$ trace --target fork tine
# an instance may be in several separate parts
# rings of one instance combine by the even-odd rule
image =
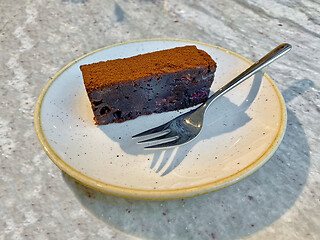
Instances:
[[[150,144],[154,144],[162,142],[169,142],[179,139],[179,136],[178,136],[171,134],[165,134],[167,135],[163,135],[158,137],[151,138],[137,142],[139,144],[146,143]]]
[[[171,141],[167,141],[167,142],[154,145],[145,146],[144,149],[158,149],[171,147],[176,146],[178,141],[179,141],[179,138],[177,138]]]
[[[132,139],[143,137],[155,137],[167,134],[171,132],[171,130],[166,128],[168,124],[167,123],[162,125],[161,125],[157,127],[150,129],[140,133],[133,136],[132,135]]]

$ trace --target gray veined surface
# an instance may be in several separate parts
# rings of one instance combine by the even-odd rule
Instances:
[[[149,239],[257,239],[319,239],[320,204],[319,200],[320,168],[319,112],[320,100],[319,63],[320,49],[319,40],[320,30],[319,25],[320,7],[318,1],[284,1],[280,0],[262,1],[181,1],[177,0],[137,1],[122,0],[105,2],[96,0],[68,1],[15,1],[3,0],[0,4],[0,47],[1,53],[0,110],[0,236],[5,239],[132,239],[136,238]],[[288,122],[286,134],[278,150],[266,165],[253,175],[240,183],[218,192],[191,199],[159,202],[149,202],[124,199],[102,194],[86,188],[61,174],[60,170],[48,159],[38,142],[33,129],[33,109],[42,87],[61,67],[85,53],[111,44],[129,40],[159,37],[189,39],[214,44],[231,50],[251,60],[256,59],[277,44],[288,41],[294,46],[289,56],[269,67],[267,72],[280,88],[287,104]]]

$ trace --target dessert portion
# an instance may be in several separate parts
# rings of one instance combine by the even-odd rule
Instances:
[[[216,64],[212,58],[205,52],[196,48],[195,46],[186,46],[134,56],[129,58],[112,60],[79,66],[83,74],[84,83],[93,111],[95,120],[98,125],[124,121],[137,118],[138,116],[175,110],[186,108],[196,105],[205,101],[208,97],[211,85],[213,81],[216,68]]]

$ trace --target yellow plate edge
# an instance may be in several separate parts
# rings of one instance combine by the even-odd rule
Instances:
[[[219,190],[234,184],[247,177],[256,171],[268,161],[277,149],[281,142],[285,132],[287,120],[286,106],[282,95],[272,79],[266,74],[263,76],[270,82],[278,97],[281,109],[281,119],[279,128],[276,136],[266,151],[248,166],[234,174],[219,180],[197,186],[187,188],[164,190],[148,190],[128,188],[109,184],[96,180],[85,175],[76,170],[69,165],[65,163],[53,149],[47,140],[43,131],[41,123],[41,109],[43,100],[48,90],[56,79],[67,69],[80,60],[88,56],[105,49],[112,48],[117,46],[136,42],[155,41],[171,41],[186,42],[203,45],[221,50],[233,55],[253,65],[253,63],[240,55],[221,47],[206,43],[196,41],[179,39],[163,39],[143,39],[124,42],[115,44],[98,49],[82,56],[71,62],[57,72],[45,86],[41,92],[36,104],[34,112],[34,125],[37,136],[41,145],[49,157],[55,164],[62,171],[78,182],[88,187],[99,191],[117,196],[128,198],[146,200],[165,200],[186,198],[193,197]]]

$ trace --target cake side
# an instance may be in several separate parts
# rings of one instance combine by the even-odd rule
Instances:
[[[93,92],[88,95],[91,102],[96,122],[100,125],[115,122],[122,122],[128,120],[137,118],[138,116],[164,112],[187,108],[203,102],[207,99],[210,91],[210,87],[214,78],[214,71],[209,71],[207,67],[197,67],[199,68],[189,69],[174,73],[168,73],[140,79],[133,82],[121,82],[109,87],[104,88]]]
[[[86,89],[88,93],[104,87],[109,87],[117,83],[122,82],[132,81],[155,75],[164,73],[177,72],[187,69],[195,68],[201,66],[216,67],[216,64],[206,52],[198,49],[194,46],[187,46],[183,47],[180,47],[138,55],[128,58],[112,60],[85,65],[80,66],[83,76]]]

